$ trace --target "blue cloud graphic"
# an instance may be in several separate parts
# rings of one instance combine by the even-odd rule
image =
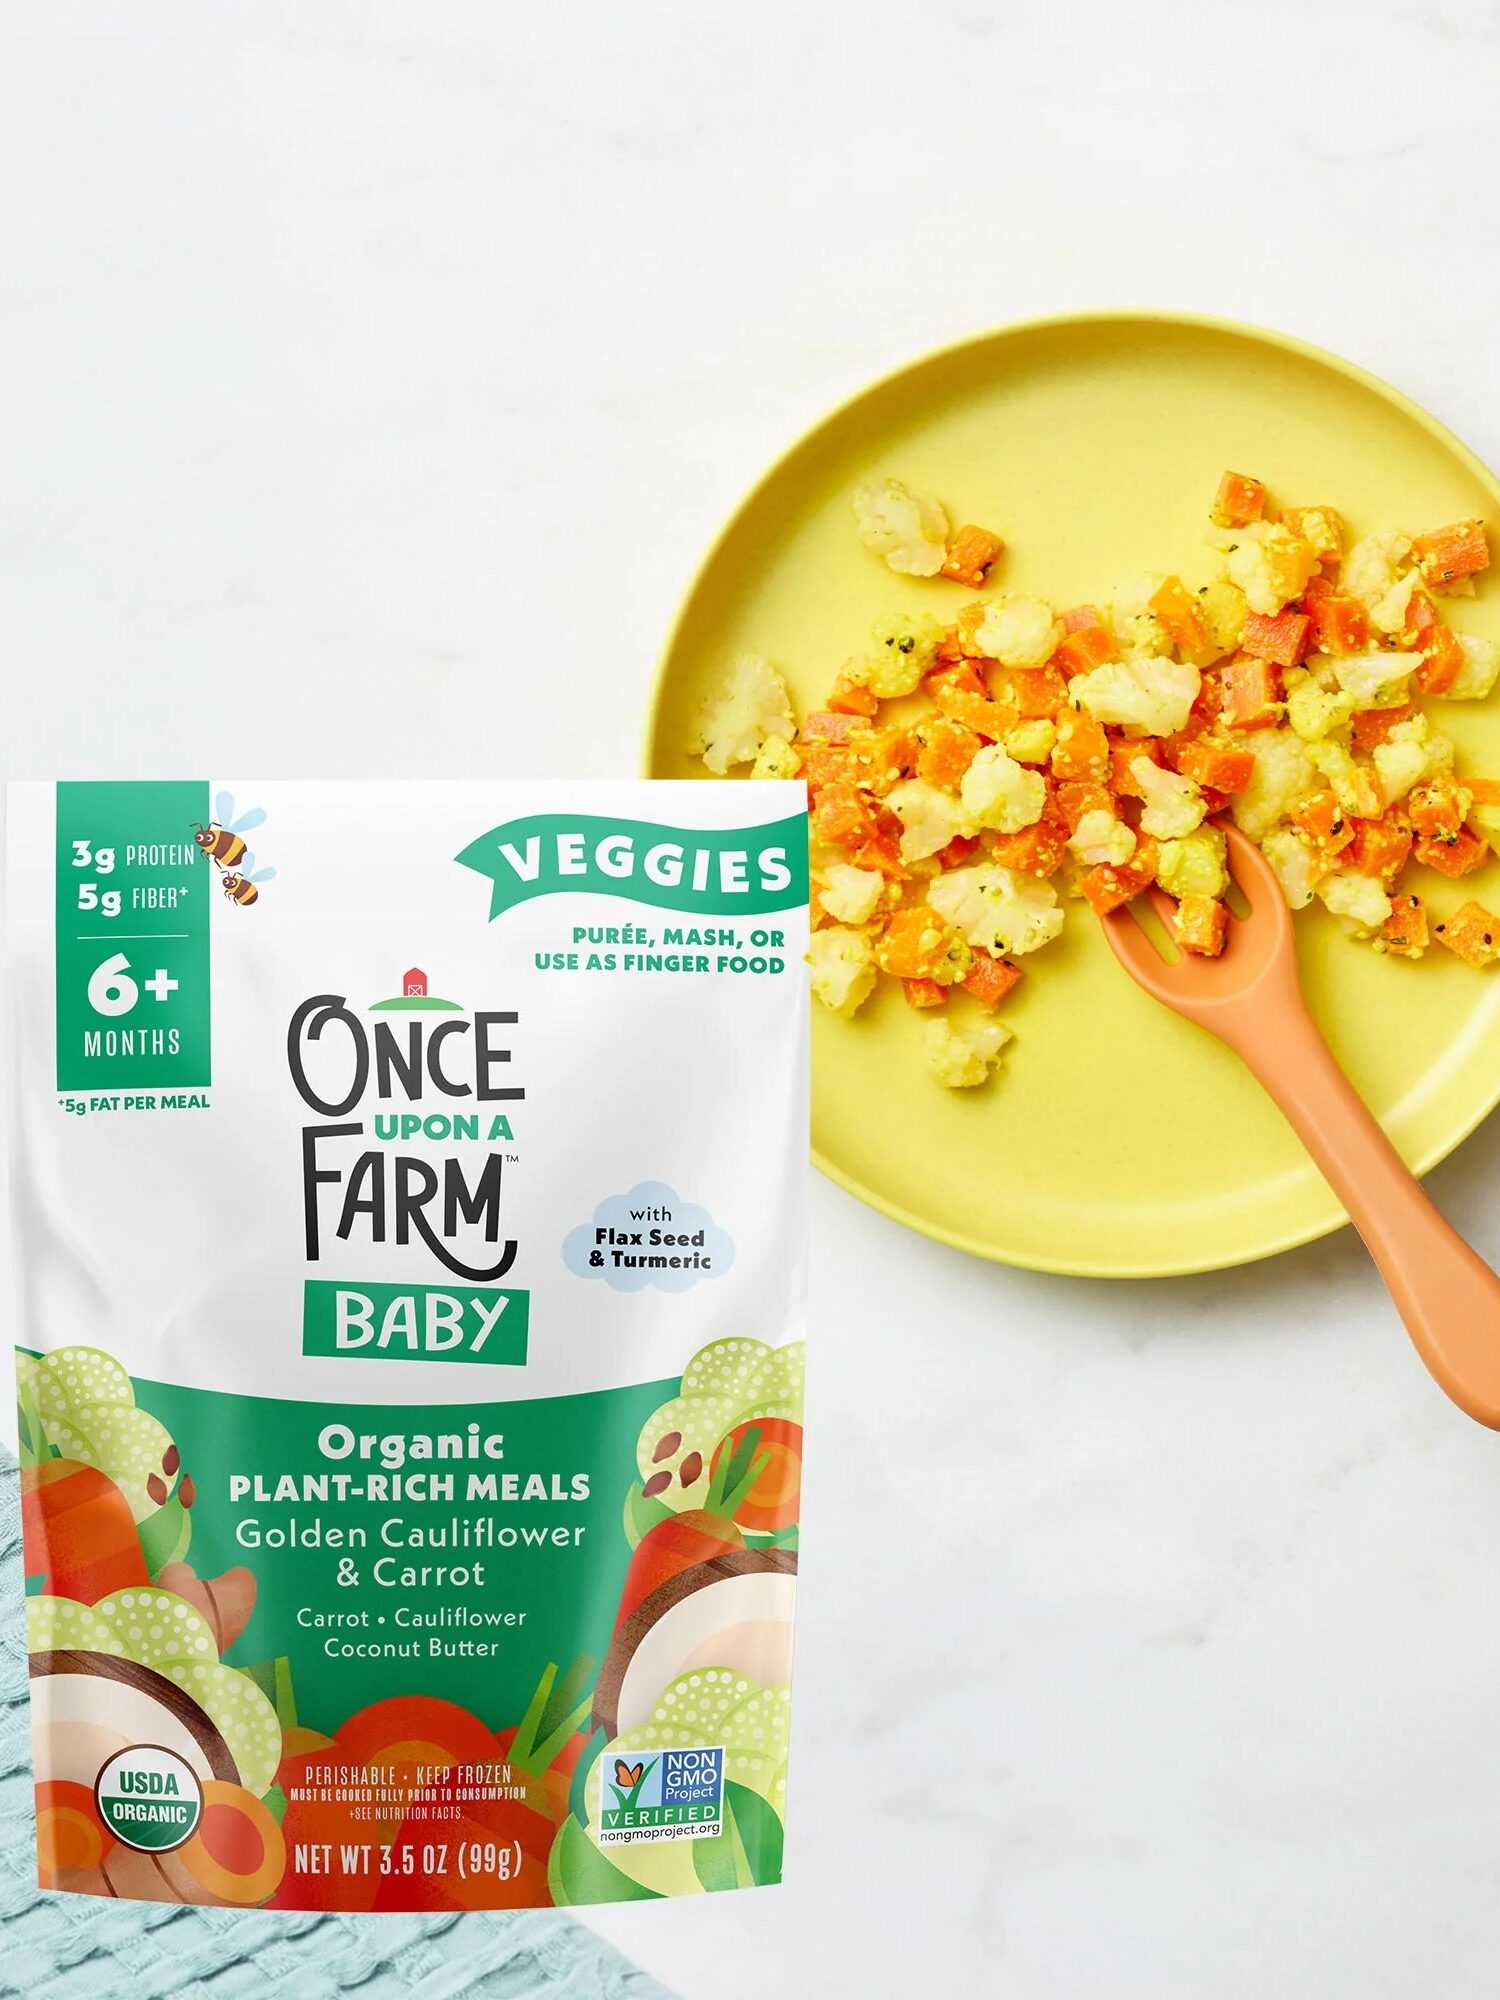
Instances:
[[[608,1196],[596,1206],[591,1223],[578,1225],[566,1236],[561,1253],[570,1270],[583,1279],[601,1279],[619,1292],[637,1292],[650,1284],[667,1293],[684,1293],[699,1281],[723,1275],[734,1263],[734,1240],[703,1207],[681,1200],[674,1189],[662,1182],[642,1182],[623,1194]],[[680,1240],[670,1244],[662,1240],[670,1236]]]

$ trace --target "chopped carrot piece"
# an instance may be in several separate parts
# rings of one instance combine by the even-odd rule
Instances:
[[[1085,603],[1063,611],[1059,616],[1065,632],[1072,633],[1095,627],[1106,630],[1106,622],[1100,608],[1090,603]]]
[[[1152,738],[1143,738],[1112,742],[1110,751],[1111,767],[1109,784],[1117,796],[1144,799],[1145,793],[1131,771],[1132,762],[1143,756],[1160,768],[1164,760],[1160,740]]]
[[[1216,744],[1199,737],[1184,744],[1178,749],[1175,767],[1179,773],[1192,779],[1202,787],[1230,796],[1244,792],[1251,780],[1257,760],[1254,751]]]
[[[991,846],[994,860],[1019,872],[1045,878],[1055,873],[1066,857],[1067,828],[1059,813],[1047,812],[1040,820],[1014,834],[997,836]]]
[[[1314,855],[1326,868],[1339,853],[1348,846],[1354,837],[1352,824],[1333,791],[1317,793],[1292,814],[1293,824],[1304,834]]]
[[[1394,879],[1409,859],[1413,844],[1413,834],[1410,825],[1399,819],[1387,817],[1377,820],[1355,818],[1352,822],[1353,837],[1344,855],[1344,863],[1355,872],[1384,880]]]
[[[1201,649],[1207,646],[1207,632],[1198,604],[1177,576],[1168,575],[1150,598],[1148,607],[1177,646],[1183,650]]]
[[[885,932],[876,947],[876,960],[883,970],[904,980],[928,980],[940,966],[955,936],[946,923],[929,905],[921,904],[900,909],[893,915]]]
[[[1116,817],[1115,798],[1104,785],[1093,779],[1078,779],[1059,782],[1056,791],[1057,805],[1071,833],[1075,832],[1085,813],[1101,809]]]
[[[1059,779],[1103,779],[1110,770],[1110,743],[1103,727],[1087,711],[1067,709],[1057,718],[1057,740],[1051,755],[1050,763],[1053,774]]]
[[[1307,650],[1311,621],[1307,614],[1285,609],[1274,616],[1264,616],[1251,611],[1246,614],[1242,645],[1245,652],[1284,668],[1299,666]]]
[[[1023,975],[1021,969],[1005,959],[998,958],[982,948],[974,948],[970,970],[961,983],[968,992],[986,1005],[994,1006],[1006,997],[1020,981]]]
[[[882,794],[896,783],[915,772],[922,747],[920,738],[914,729],[906,726],[894,726],[871,733],[868,745],[861,760],[868,772],[868,779],[873,789]]]
[[[1143,841],[1129,863],[1121,864],[1102,864],[1092,868],[1080,878],[1079,885],[1082,894],[1098,915],[1105,916],[1122,907],[1149,887],[1154,878],[1157,850],[1154,842]]]
[[[1314,596],[1309,588],[1304,598],[1312,630],[1312,642],[1316,649],[1337,657],[1344,657],[1364,650],[1368,643],[1370,632],[1368,612],[1360,600],[1338,593]]]
[[[1407,798],[1407,810],[1414,832],[1423,839],[1450,840],[1458,834],[1467,815],[1467,809],[1457,781],[1445,773],[1433,777],[1412,788]]]
[[[1490,558],[1484,525],[1480,519],[1468,519],[1417,537],[1412,544],[1412,553],[1430,587],[1440,589],[1479,573],[1488,567]]]
[[[836,781],[821,788],[811,815],[812,829],[818,837],[835,845],[854,844],[867,839],[872,829],[871,806],[865,794],[852,784],[844,781]]]
[[[1279,720],[1282,692],[1279,670],[1270,662],[1242,652],[1219,669],[1217,676],[1223,703],[1223,718],[1229,727],[1248,730],[1264,727]]]
[[[1483,866],[1489,855],[1488,842],[1465,826],[1452,838],[1422,838],[1417,840],[1414,852],[1418,861],[1450,877],[1458,878]]]
[[[990,695],[989,685],[971,659],[963,659],[956,663],[934,667],[924,677],[924,687],[937,700],[944,689],[958,690],[982,699],[988,699]]]
[[[828,698],[828,709],[833,712],[868,719],[873,718],[878,712],[878,698],[865,686],[841,678],[835,685]]]
[[[978,735],[955,720],[940,716],[922,725],[922,746],[917,763],[918,775],[930,783],[948,790],[956,790],[983,743]]]
[[[1186,953],[1215,958],[1222,953],[1227,938],[1228,910],[1225,903],[1215,898],[1199,894],[1189,894],[1179,901],[1171,919],[1171,934]]]
[[[1393,730],[1416,712],[1414,703],[1395,707],[1362,711],[1355,714],[1351,721],[1351,743],[1355,754],[1368,756],[1379,744],[1388,741]]]
[[[984,584],[989,569],[1003,552],[1004,544],[1000,537],[971,524],[960,528],[948,546],[946,558],[939,573],[943,576],[972,588],[979,588]]]
[[[1448,918],[1435,924],[1434,933],[1438,941],[1470,965],[1483,970],[1500,955],[1500,919],[1478,902],[1471,900],[1464,904]]]
[[[991,741],[998,741],[1020,718],[1013,697],[999,700],[974,695],[966,689],[947,684],[936,688],[937,704],[942,713]]]
[[[923,977],[908,977],[903,980],[904,997],[910,1006],[917,1009],[927,1009],[942,1005],[947,997],[945,988],[932,979]]]
[[[1226,470],[1220,481],[1210,515],[1214,524],[1225,528],[1245,526],[1264,517],[1267,499],[1266,487],[1258,479]]]
[[[801,733],[803,740],[813,738],[837,744],[847,744],[852,733],[860,724],[860,716],[851,711],[822,710],[810,713],[802,724]]]
[[[875,831],[870,837],[851,849],[851,862],[857,867],[878,872],[889,881],[907,880],[910,872],[901,859],[897,837],[882,831]]]
[[[1087,626],[1065,634],[1054,651],[1051,663],[1064,675],[1069,677],[1090,671],[1102,663],[1115,657],[1115,643],[1110,633],[1101,626]]]
[[[1041,668],[1000,670],[996,699],[1008,696],[1015,702],[1021,720],[1054,719],[1067,704],[1066,680],[1053,663]]]
[[[860,766],[848,744],[835,744],[817,735],[795,746],[802,761],[802,776],[808,780],[808,791],[814,802],[824,787],[833,784],[853,784],[860,773]]]
[[[955,836],[936,856],[940,866],[945,869],[966,865],[980,850],[982,843],[977,837]]]
[[[1343,525],[1341,516],[1334,508],[1327,506],[1282,509],[1282,522],[1292,533],[1308,543],[1317,551],[1320,563],[1335,564],[1341,559],[1343,551]]]
[[[1425,905],[1420,897],[1409,893],[1391,897],[1392,909],[1382,927],[1380,941],[1382,949],[1390,955],[1415,959],[1422,956],[1429,942],[1428,922]]]
[[[1423,693],[1435,698],[1444,695],[1452,685],[1464,664],[1464,653],[1458,638],[1447,626],[1439,624],[1435,628],[1426,647],[1422,663],[1415,671],[1416,684]]]

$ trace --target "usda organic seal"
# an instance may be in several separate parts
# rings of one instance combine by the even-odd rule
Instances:
[[[95,1799],[103,1823],[118,1840],[134,1848],[160,1853],[178,1847],[191,1837],[203,1812],[203,1790],[191,1766],[178,1754],[161,1746],[130,1746],[114,1754],[101,1769],[95,1782]]]

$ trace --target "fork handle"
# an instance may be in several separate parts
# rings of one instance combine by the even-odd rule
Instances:
[[[1289,1121],[1348,1212],[1378,1268],[1422,1361],[1450,1399],[1479,1423],[1500,1430],[1500,1279],[1439,1212],[1343,1073],[1304,1006],[1247,1018],[1225,1037],[1248,1064]]]

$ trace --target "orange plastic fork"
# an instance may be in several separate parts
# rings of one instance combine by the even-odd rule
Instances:
[[[1308,1012],[1300,988],[1290,913],[1271,868],[1251,841],[1232,827],[1227,828],[1230,870],[1250,910],[1247,916],[1232,919],[1225,950],[1218,959],[1182,954],[1169,965],[1126,908],[1103,919],[1113,953],[1138,984],[1160,1002],[1215,1035],[1243,1059],[1288,1119],[1344,1206],[1367,1246],[1425,1365],[1451,1400],[1481,1424],[1500,1430],[1500,1280],[1436,1209],[1341,1071]],[[1164,918],[1172,905],[1158,889],[1151,894]]]

